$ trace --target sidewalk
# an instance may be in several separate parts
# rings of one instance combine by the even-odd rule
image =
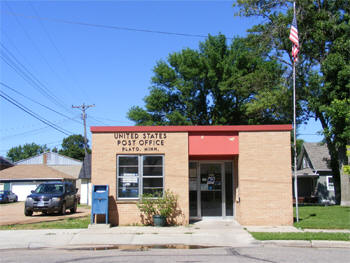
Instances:
[[[211,221],[203,221],[189,226],[167,227],[122,227],[104,228],[100,227],[87,229],[30,230],[14,230],[0,231],[0,249],[15,248],[65,247],[93,246],[110,245],[169,245],[173,244],[207,246],[247,247],[261,244],[257,241],[235,221]]]
[[[255,231],[263,229],[267,232],[272,232],[272,230],[279,232],[287,231],[292,232],[296,232],[301,231],[292,227],[247,227],[247,231],[241,226],[236,221],[221,221],[210,220],[208,221],[201,221],[189,226],[167,227],[119,227],[107,228],[101,225],[93,228],[85,229],[63,229],[41,230],[12,230],[0,231],[0,249],[27,248],[75,248],[84,247],[92,248],[122,245],[136,246],[137,245],[182,245],[214,247],[220,246],[231,247],[275,246],[312,247],[333,247],[350,248],[350,242],[331,241],[257,241],[247,232],[250,231]]]

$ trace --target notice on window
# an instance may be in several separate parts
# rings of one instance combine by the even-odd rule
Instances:
[[[215,176],[209,176],[208,179],[207,183],[210,184],[214,184],[215,182]]]
[[[201,190],[205,190],[203,191],[208,190],[208,185],[206,184],[201,184]]]
[[[125,177],[135,177],[136,176],[137,178],[138,174],[136,173],[123,173],[122,176]]]
[[[138,177],[132,176],[124,176],[120,179],[122,179],[123,184],[130,183],[137,183],[138,181]]]

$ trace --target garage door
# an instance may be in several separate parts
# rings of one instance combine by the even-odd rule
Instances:
[[[31,193],[31,191],[36,189],[37,185],[38,184],[31,183],[27,182],[29,183],[12,183],[11,185],[11,189],[18,197],[18,201],[25,201],[27,196]]]

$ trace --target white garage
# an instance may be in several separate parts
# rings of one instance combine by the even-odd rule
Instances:
[[[25,201],[26,197],[30,194],[32,190],[35,190],[37,186],[41,183],[51,181],[70,181],[75,184],[76,179],[72,176],[47,166],[39,164],[40,165],[17,165],[0,171],[0,183],[9,185],[9,189],[17,195],[19,201]]]
[[[16,194],[18,197],[18,201],[25,201],[27,196],[30,194],[32,190],[35,190],[38,184],[30,182],[12,182],[11,184],[11,188],[12,192]]]

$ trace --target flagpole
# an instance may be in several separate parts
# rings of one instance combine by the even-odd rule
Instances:
[[[297,158],[296,139],[296,94],[295,81],[296,77],[295,70],[295,59],[293,59],[293,130],[294,140],[293,144],[294,154],[294,190],[295,196],[296,216],[296,221],[299,222],[298,199],[298,192],[297,173]],[[295,16],[295,1],[293,4],[294,18]]]

